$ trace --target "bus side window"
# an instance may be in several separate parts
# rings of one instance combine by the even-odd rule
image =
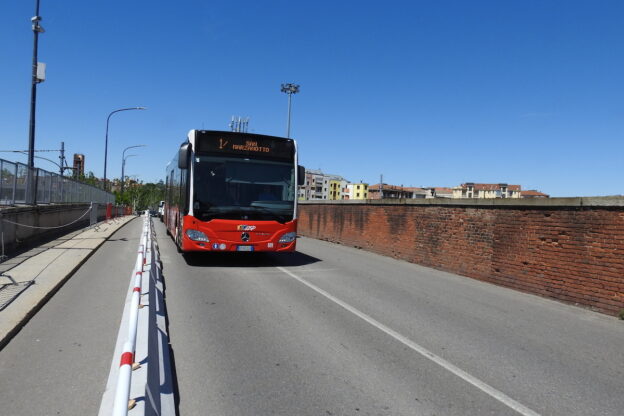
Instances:
[[[189,200],[188,193],[190,190],[188,186],[187,187],[188,181],[188,177],[190,173],[190,169],[183,169],[179,171],[181,175],[180,180],[180,211],[185,215],[189,212],[188,202]]]
[[[174,189],[174,173],[172,170],[169,176],[169,191],[168,196],[169,206],[175,205],[175,201],[174,196],[175,198]]]

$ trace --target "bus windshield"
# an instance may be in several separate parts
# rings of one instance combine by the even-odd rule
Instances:
[[[196,155],[193,168],[193,213],[196,218],[205,221],[213,219],[270,220],[284,223],[294,219],[295,180],[293,163],[273,161]]]

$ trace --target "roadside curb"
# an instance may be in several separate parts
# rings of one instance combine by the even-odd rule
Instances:
[[[93,247],[82,248],[84,255],[79,256],[72,259],[73,263],[61,265],[56,275],[51,276],[47,279],[33,284],[9,304],[0,314],[0,351],[11,341],[28,322],[61,288],[93,254],[121,228],[138,217],[132,216],[120,217],[120,221],[106,221],[96,224],[103,233],[100,240]],[[27,267],[38,262],[42,253],[39,253],[16,267],[22,266]],[[62,253],[54,260],[62,258],[71,248],[59,247],[52,248]],[[75,236],[72,240],[79,240],[94,228],[87,228],[81,233]]]

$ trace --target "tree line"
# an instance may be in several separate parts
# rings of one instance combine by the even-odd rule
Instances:
[[[157,209],[160,200],[164,200],[165,192],[165,185],[162,180],[157,183],[145,183],[129,178],[125,178],[124,182],[123,193],[121,190],[121,184],[119,179],[115,179],[110,182],[110,186],[115,196],[115,203],[119,205],[125,205],[133,207],[134,212],[149,209]],[[93,172],[87,172],[87,174],[80,175],[79,180],[83,182],[94,186],[101,187],[101,180],[94,175]]]
[[[153,209],[154,210],[158,208],[159,201],[164,200],[165,192],[165,186],[162,180],[157,183],[145,183],[138,181],[130,181],[125,184],[123,194],[120,189],[113,192],[115,196],[117,204],[132,206],[134,211],[139,211],[149,209]]]

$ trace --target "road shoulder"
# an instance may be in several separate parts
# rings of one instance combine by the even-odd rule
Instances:
[[[2,349],[41,308],[100,246],[118,230],[126,224],[137,217],[133,216],[126,216],[109,221],[100,223],[94,227],[90,227],[59,246],[53,247],[34,256],[21,263],[3,274],[10,276],[17,284],[31,284],[0,312],[0,349]]]

